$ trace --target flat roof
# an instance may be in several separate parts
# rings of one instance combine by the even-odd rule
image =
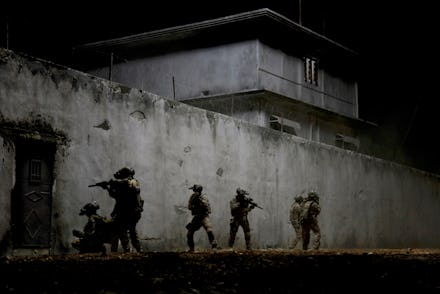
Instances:
[[[358,53],[285,17],[267,8],[250,11],[213,19],[131,35],[118,38],[99,41],[75,46],[74,50],[80,50],[114,53],[124,57],[139,53],[145,54],[181,50],[189,46],[196,47],[213,45],[213,43],[228,42],[250,39],[259,39],[274,45],[280,49],[300,51],[306,54],[312,54],[318,57],[333,56],[356,57]]]

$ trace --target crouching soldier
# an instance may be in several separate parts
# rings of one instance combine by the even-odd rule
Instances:
[[[106,248],[104,243],[111,243],[113,239],[112,234],[112,221],[108,219],[97,214],[97,210],[99,209],[99,204],[95,203],[87,203],[80,211],[79,215],[84,215],[88,217],[88,221],[84,227],[83,231],[75,230],[72,231],[73,235],[78,238],[71,243],[73,248],[77,249],[81,253],[100,253],[106,254]]]

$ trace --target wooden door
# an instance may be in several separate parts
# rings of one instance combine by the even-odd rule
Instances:
[[[16,146],[16,183],[13,195],[12,210],[14,247],[41,247],[50,248],[51,215],[52,195],[51,191],[53,178],[53,161],[55,148],[52,144],[30,141],[19,141]]]

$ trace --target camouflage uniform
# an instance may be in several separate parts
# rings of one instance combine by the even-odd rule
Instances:
[[[88,203],[80,211],[79,215],[84,215],[88,216],[88,221],[84,227],[83,231],[73,230],[73,235],[78,238],[71,243],[73,247],[79,251],[79,253],[95,253],[99,252],[106,253],[106,249],[103,243],[111,242],[108,232],[110,231],[108,229],[111,224],[111,220],[108,219],[97,214],[96,210],[100,207],[95,203]]]
[[[308,192],[308,196],[305,200],[303,207],[302,217],[301,224],[303,244],[303,249],[307,250],[309,244],[310,238],[310,231],[312,231],[314,235],[312,249],[318,250],[320,246],[320,239],[321,237],[317,217],[320,213],[319,198],[315,191]]]
[[[130,252],[129,241],[129,237],[134,248],[138,252],[142,251],[136,228],[136,226],[141,217],[144,202],[140,194],[140,185],[137,179],[133,178],[134,170],[127,168],[123,168],[114,175],[115,180],[111,180],[106,189],[108,190],[110,197],[114,198],[116,202],[113,210],[111,214],[115,226],[116,234],[119,238],[124,252]],[[116,253],[118,244],[116,241],[112,246],[111,250]]]
[[[213,249],[217,248],[217,243],[214,235],[212,230],[212,226],[210,220],[209,215],[211,211],[210,205],[206,195],[201,193],[203,188],[203,187],[199,185],[195,185],[190,188],[195,192],[190,196],[188,204],[188,208],[191,212],[193,216],[191,222],[186,225],[187,230],[187,242],[190,252],[194,252],[194,241],[193,237],[195,232],[203,226],[208,236],[209,241]]]
[[[231,213],[232,217],[230,221],[230,228],[229,247],[233,247],[236,235],[239,228],[241,226],[243,230],[246,244],[246,249],[251,250],[251,244],[250,246],[251,239],[249,222],[247,216],[248,214],[255,206],[247,201],[245,196],[247,192],[238,187],[237,191],[237,195],[230,201],[230,205]]]
[[[300,195],[294,198],[294,201],[291,207],[289,217],[291,223],[295,231],[295,238],[292,244],[292,248],[294,248],[297,246],[298,242],[302,240],[301,222],[301,218],[303,207],[304,198]]]

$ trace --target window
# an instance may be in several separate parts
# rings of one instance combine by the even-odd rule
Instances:
[[[354,151],[358,151],[359,149],[360,142],[359,139],[341,134],[337,132],[335,140],[335,145],[338,147],[345,149]]]
[[[30,182],[33,183],[39,183],[41,180],[41,160],[35,159],[31,159],[30,162]]]
[[[283,132],[295,135],[297,136],[299,131],[301,127],[300,123],[274,115],[272,115],[269,120],[270,126],[273,129]]]
[[[318,60],[313,58],[307,57],[304,60],[304,76],[305,82],[318,86]]]

